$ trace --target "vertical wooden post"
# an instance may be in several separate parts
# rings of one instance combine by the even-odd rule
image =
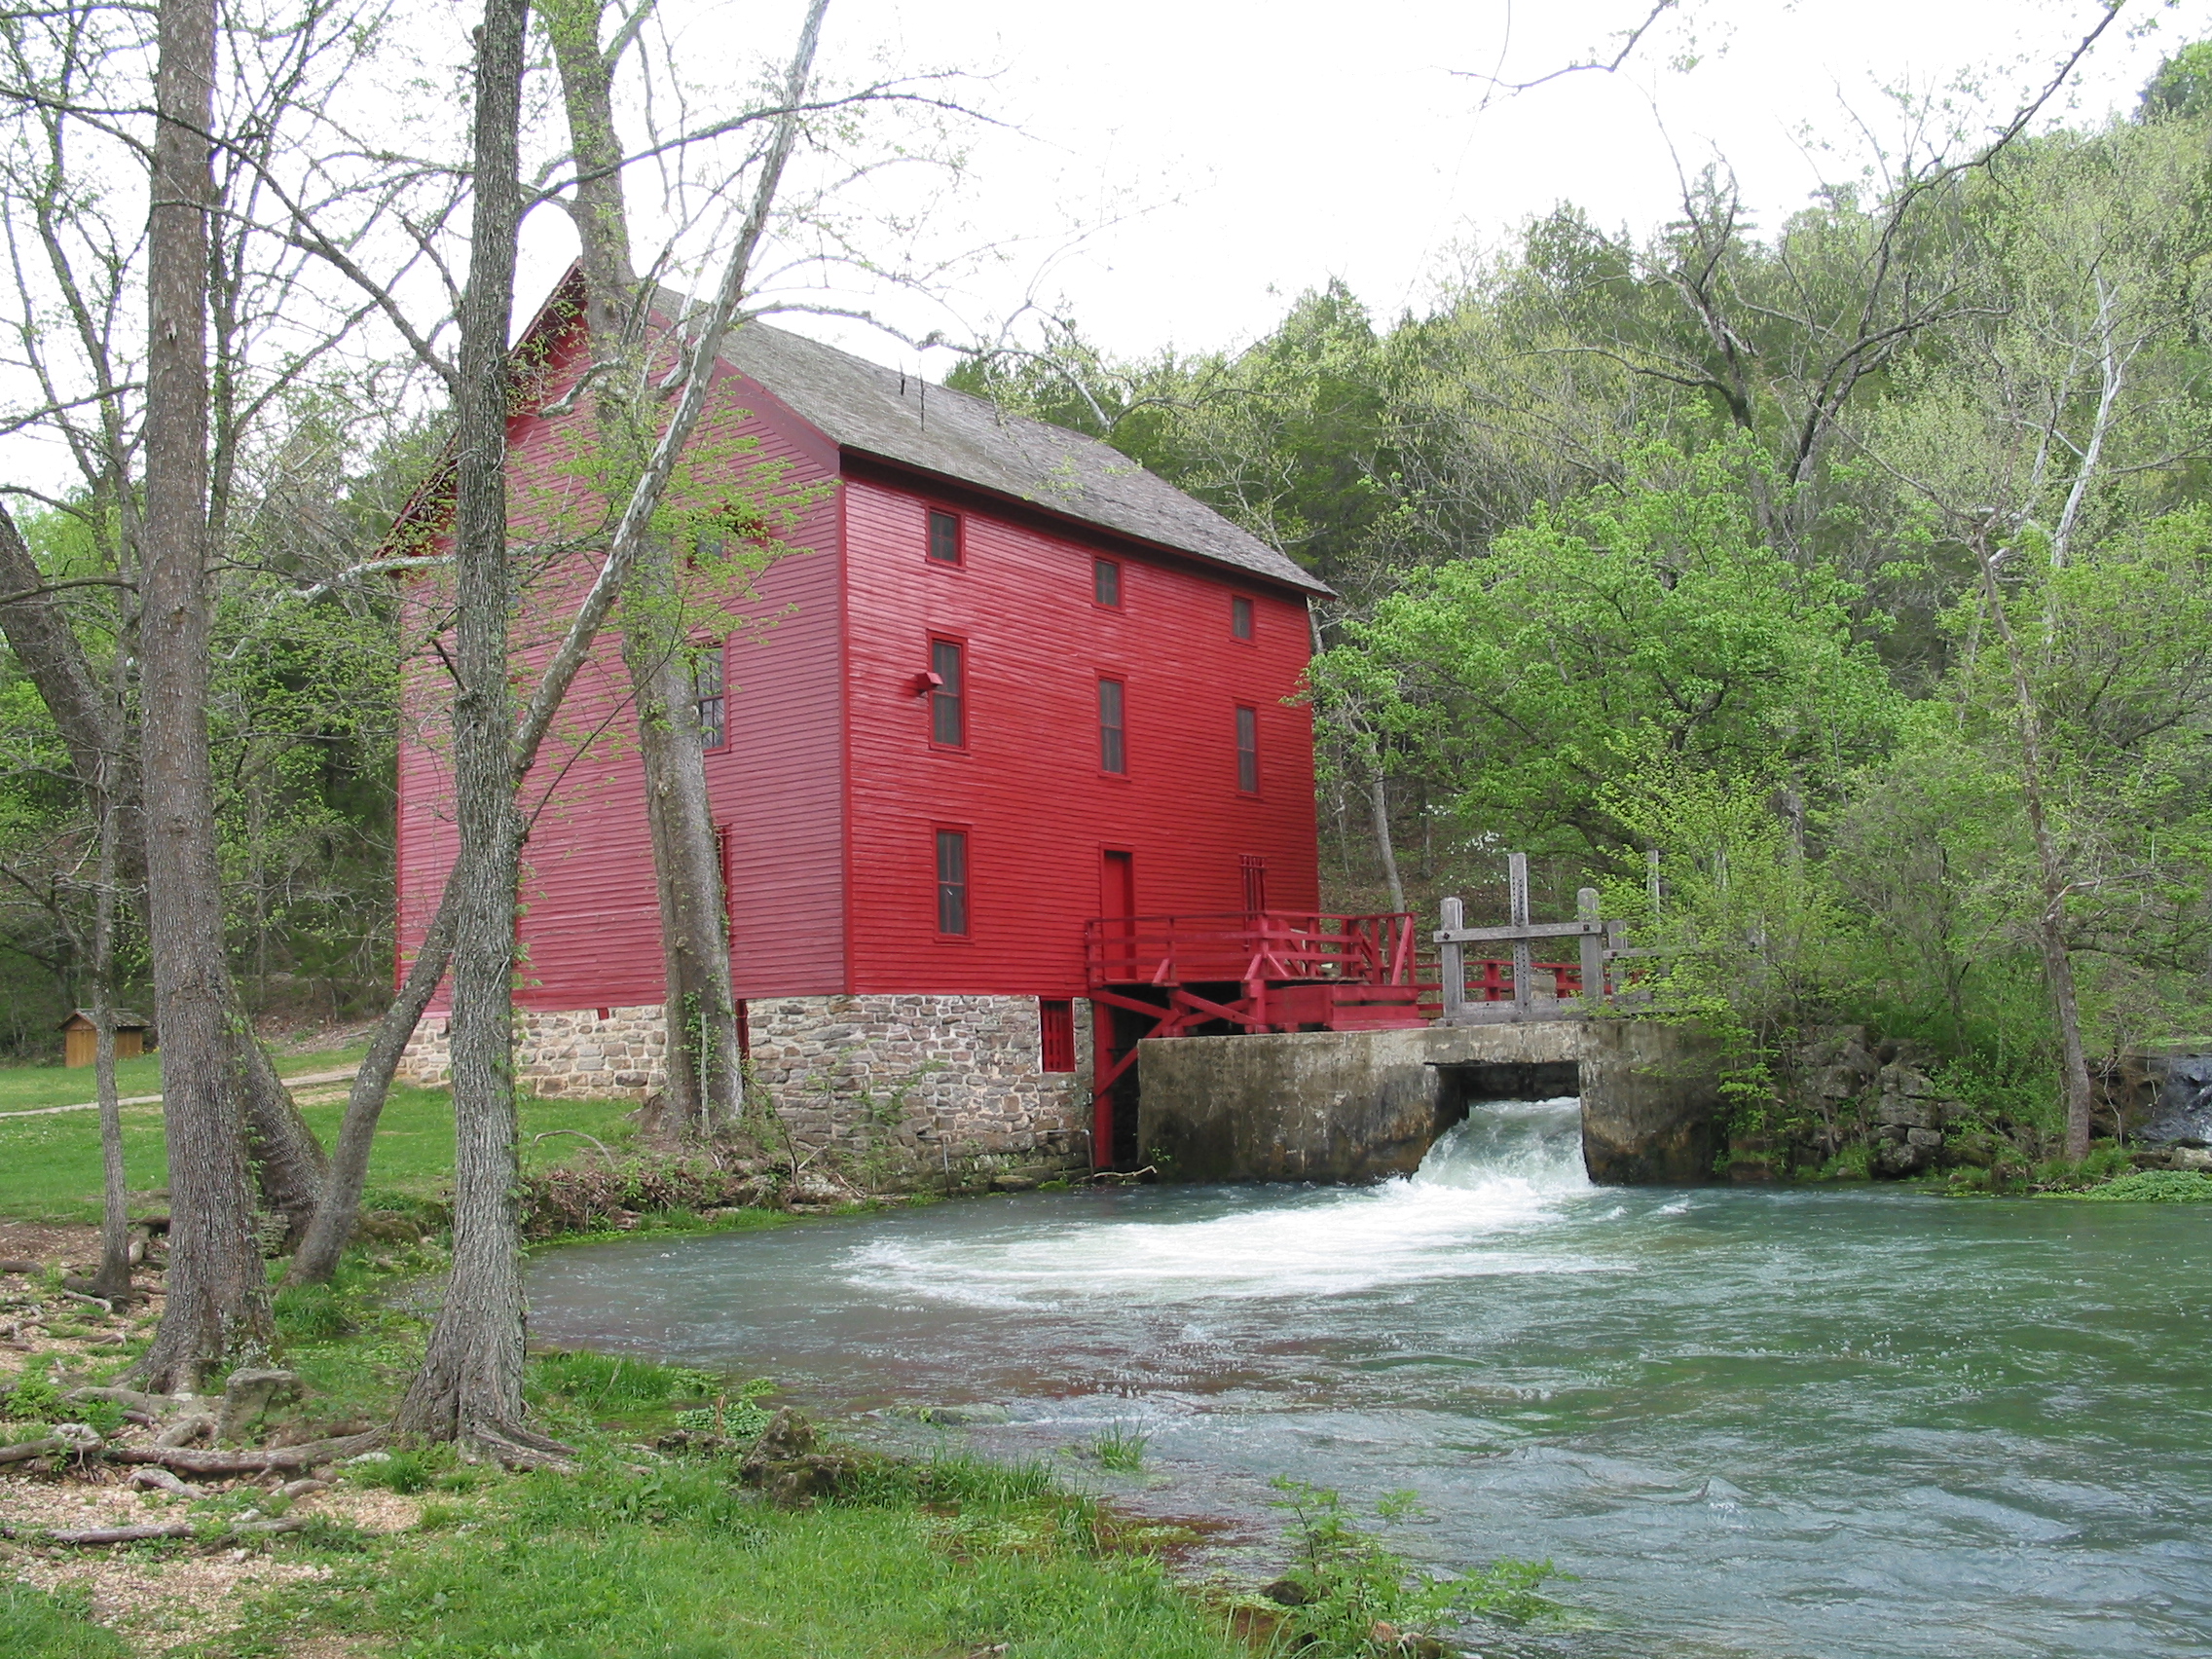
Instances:
[[[1579,939],[1583,1012],[1588,1014],[1606,1000],[1603,937],[1596,933],[1586,932]],[[1600,921],[1600,896],[1598,890],[1584,886],[1577,893],[1577,917],[1586,924]]]
[[[1093,1089],[1090,1154],[1092,1170],[1107,1170],[1114,1167],[1113,1134],[1114,1121],[1112,1090]],[[1093,1002],[1093,1032],[1091,1073],[1093,1081],[1111,1066],[1115,1057],[1114,1041],[1116,1022],[1114,1011],[1103,1003]]]
[[[1452,1024],[1463,1016],[1465,998],[1463,945],[1455,940],[1440,942],[1439,953],[1443,1002],[1443,1020]],[[1440,930],[1446,932],[1456,932],[1463,927],[1463,904],[1458,897],[1448,897],[1442,900],[1440,907]]]
[[[1532,1011],[1534,989],[1531,940],[1526,938],[1513,940],[1513,997],[1517,1017],[1527,1018]],[[1509,917],[1512,927],[1525,928],[1530,924],[1528,862],[1526,853],[1509,853]]]

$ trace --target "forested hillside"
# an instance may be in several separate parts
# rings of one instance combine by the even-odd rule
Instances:
[[[1552,915],[1589,879],[1672,957],[1673,985],[1734,1031],[1753,1118],[1771,1056],[1818,1026],[1860,1020],[1950,1055],[1951,1088],[2056,1128],[2064,1031],[2056,979],[2073,978],[2083,1074],[2143,1040],[2204,1029],[2212,977],[2207,717],[2212,714],[2212,526],[2205,323],[2212,250],[2212,47],[2194,46],[2166,63],[2130,119],[1935,155],[1915,150],[1772,227],[1754,223],[1720,166],[1697,176],[1673,219],[1646,236],[1607,233],[1566,204],[1447,284],[1428,311],[1381,321],[1340,284],[1303,296],[1273,332],[1240,353],[1107,361],[1068,326],[1045,352],[968,365],[953,382],[1098,433],[1245,522],[1335,585],[1313,684],[1325,750],[1324,840],[1343,906],[1428,908],[1445,892],[1497,910],[1507,849],[1530,852]]]
[[[1037,353],[977,357],[952,383],[1100,435],[1237,518],[1333,584],[1312,688],[1325,745],[1324,853],[1343,905],[1427,907],[1448,891],[1494,908],[1507,849],[1532,853],[1548,909],[1593,879],[1673,957],[1675,983],[1736,1028],[1753,1058],[1798,1031],[1849,1018],[1926,1040],[1953,1057],[1959,1086],[2049,1111],[2063,1038],[2052,975],[2072,976],[2087,1066],[2142,1040],[2203,1027],[2212,979],[2212,815],[2204,760],[2212,677],[2212,423],[2203,323],[2212,259],[2212,46],[2171,59],[2127,120],[1899,155],[1777,225],[1754,223],[1720,166],[1699,174],[1668,223],[1645,233],[1606,232],[1567,203],[1449,277],[1423,311],[1381,320],[1341,285],[1305,295],[1265,338],[1237,352],[1110,360],[1063,327]],[[331,1014],[373,1008],[389,988],[389,795],[400,640],[377,581],[324,581],[364,562],[442,434],[387,426],[367,446],[330,402],[361,393],[301,376],[270,391],[215,468],[214,521],[223,543],[214,718],[235,970],[258,1006]],[[0,1047],[37,1053],[79,992],[97,874],[91,816],[41,701],[11,657],[0,656]],[[128,599],[108,581],[130,515],[91,442],[82,491],[18,516],[38,570],[64,581],[82,632],[115,638]]]

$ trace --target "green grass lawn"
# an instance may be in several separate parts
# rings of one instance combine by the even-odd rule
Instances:
[[[0,1219],[95,1223],[99,1216],[100,1161],[97,1114],[90,1111],[0,1120]],[[449,1180],[455,1148],[448,1091],[394,1087],[382,1116],[369,1176],[372,1199],[377,1190],[427,1198]],[[521,1107],[525,1167],[534,1168],[599,1156],[571,1134],[535,1144],[530,1137],[556,1129],[582,1130],[618,1151],[631,1132],[622,1101],[547,1101],[525,1097]],[[0,1070],[0,1112],[74,1103],[91,1097],[91,1069],[33,1067]],[[137,1194],[166,1187],[167,1176],[160,1106],[124,1107],[125,1156],[129,1188]],[[125,1095],[158,1091],[158,1060],[150,1057],[119,1066],[119,1089]],[[334,1140],[345,1103],[342,1097],[302,1105],[305,1118],[326,1147]],[[289,1075],[326,1071],[358,1059],[358,1050],[283,1058],[278,1070]],[[152,1212],[166,1208],[163,1199],[133,1205]],[[342,1090],[343,1085],[309,1091],[317,1095]]]
[[[0,1068],[0,1113],[92,1102],[96,1094],[93,1068],[37,1065]],[[358,1063],[366,1051],[364,1044],[345,1049],[278,1057],[276,1064],[279,1075],[292,1076],[317,1073]],[[161,1092],[159,1054],[117,1062],[118,1093],[124,1097]]]

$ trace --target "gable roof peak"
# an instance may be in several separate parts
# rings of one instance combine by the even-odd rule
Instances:
[[[753,319],[729,331],[720,359],[766,389],[842,450],[965,484],[1309,595],[1330,596],[1332,590],[1269,544],[1103,441],[1008,410],[989,399],[931,382],[917,372],[892,368],[783,328]],[[687,302],[664,289],[655,298],[671,327],[692,312]]]

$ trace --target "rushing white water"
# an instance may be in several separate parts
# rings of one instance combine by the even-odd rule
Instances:
[[[1582,1251],[1559,1251],[1540,1237],[1541,1225],[1563,1199],[1594,1193],[1581,1164],[1578,1101],[1488,1102],[1438,1141],[1416,1175],[1362,1189],[1317,1189],[1293,1205],[1271,1202],[1207,1217],[1172,1216],[1102,1225],[1075,1217],[1069,1226],[957,1238],[878,1237],[855,1246],[848,1257],[853,1284],[880,1294],[986,1308],[1078,1309],[1099,1300],[1152,1307],[1212,1299],[1344,1295],[1424,1280],[1485,1274],[1596,1271],[1603,1265]],[[1526,1248],[1495,1235],[1530,1233]]]
[[[2212,1252],[2211,1206],[1948,1201],[1894,1189],[1594,1189],[1583,1176],[1574,1101],[1477,1104],[1411,1177],[1366,1188],[1183,1187],[1015,1196],[760,1233],[560,1250],[532,1266],[535,1336],[776,1376],[803,1399],[849,1406],[996,1400],[1014,1418],[986,1443],[1015,1456],[1081,1447],[1106,1423],[1141,1424],[1168,1504],[1273,1521],[1267,1482],[1285,1472],[1343,1491],[1355,1507],[1411,1487],[1438,1518],[1400,1542],[1443,1564],[1547,1557],[1581,1579],[1565,1592],[1593,1627],[1484,1634],[1480,1651],[1522,1659],[2118,1659],[2212,1652],[2212,1397],[2206,1379],[2204,1259]]]

